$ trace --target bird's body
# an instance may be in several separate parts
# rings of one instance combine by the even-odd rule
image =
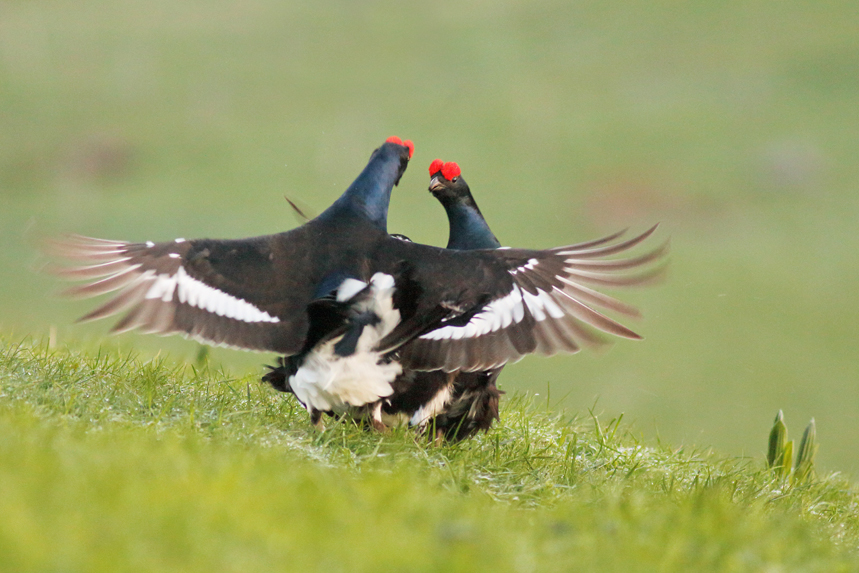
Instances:
[[[340,305],[345,312],[342,328],[335,328],[313,346],[303,357],[295,371],[288,379],[289,388],[310,411],[345,413],[352,407],[375,402],[392,394],[392,382],[403,370],[398,362],[386,360],[385,356],[375,351],[375,346],[399,323],[400,313],[393,306],[394,278],[378,272],[367,284],[352,278],[341,283],[335,299],[326,303]],[[360,288],[359,292],[352,294],[352,287]]]
[[[391,191],[405,170],[414,148],[393,137],[374,152],[364,170],[337,201],[319,216],[300,227],[279,234],[234,240],[187,240],[135,243],[75,237],[53,243],[54,253],[84,266],[60,268],[58,275],[88,283],[68,290],[69,295],[85,297],[117,291],[113,297],[82,319],[94,319],[125,312],[113,331],[134,330],[162,334],[178,333],[206,343],[282,354],[281,370],[269,380],[277,389],[292,389],[318,420],[319,412],[372,408],[378,421],[381,400],[395,393],[399,369],[492,375],[492,371],[531,352],[575,351],[598,330],[634,340],[638,335],[597,309],[607,309],[623,315],[634,315],[634,309],[589,287],[640,283],[654,274],[648,267],[663,255],[662,247],[633,258],[605,259],[640,244],[653,230],[621,243],[614,237],[548,250],[499,249],[461,250],[437,248],[404,241],[387,234],[387,214]],[[426,404],[421,417],[438,417],[440,412]]]
[[[410,425],[420,428],[431,428],[436,435],[455,440],[467,438],[479,430],[488,430],[499,415],[499,400],[502,393],[497,387],[496,382],[503,366],[482,371],[449,373],[442,371],[423,371],[405,370],[394,383],[394,393],[383,401],[383,413],[389,416],[406,416]],[[455,250],[495,249],[501,246],[482,214],[457,164],[434,160],[429,168],[431,179],[429,190],[445,209],[449,224],[449,237],[446,249]]]

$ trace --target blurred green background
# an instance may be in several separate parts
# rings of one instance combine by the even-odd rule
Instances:
[[[645,439],[714,446],[728,454],[760,456],[774,415],[782,407],[795,437],[811,416],[817,418],[821,466],[859,476],[859,232],[859,13],[854,2],[571,2],[567,0],[472,2],[360,2],[0,0],[0,329],[18,335],[46,336],[54,324],[59,342],[120,345],[149,354],[164,349],[182,360],[198,352],[194,343],[131,334],[108,340],[108,323],[72,325],[93,303],[51,299],[56,281],[36,273],[38,239],[64,232],[134,240],[162,240],[177,237],[240,237],[281,231],[297,224],[283,194],[319,213],[345,189],[383,138],[393,134],[416,141],[416,155],[393,199],[389,229],[435,245],[446,242],[446,222],[442,209],[426,191],[430,160],[458,161],[497,237],[511,246],[546,247],[584,240],[628,226],[637,231],[661,220],[660,236],[672,238],[670,275],[661,287],[619,294],[642,307],[644,343],[619,342],[606,353],[548,358],[530,357],[504,372],[503,388],[536,392],[572,412],[623,413]],[[258,369],[269,357],[220,351],[214,355],[238,372]]]

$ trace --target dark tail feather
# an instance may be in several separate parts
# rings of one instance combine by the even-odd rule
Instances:
[[[453,400],[446,411],[429,422],[428,427],[435,427],[436,431],[443,433],[446,439],[453,442],[461,441],[472,436],[479,431],[488,431],[495,420],[499,420],[499,401],[503,392],[497,388],[496,381],[501,370],[500,368],[493,371],[477,373],[460,373],[455,383]]]
[[[295,373],[295,369],[289,358],[279,357],[277,360],[278,366],[273,366],[267,365],[270,371],[263,375],[262,382],[270,384],[275,389],[282,392],[292,393],[292,390],[288,383],[289,376]]]

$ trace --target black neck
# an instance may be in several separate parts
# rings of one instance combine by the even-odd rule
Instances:
[[[458,250],[489,249],[499,248],[501,245],[490,229],[473,198],[470,195],[466,197],[448,200],[442,202],[448,216],[450,228],[450,233],[447,248]]]
[[[318,217],[325,218],[347,215],[356,215],[366,220],[381,230],[387,232],[387,217],[392,189],[398,182],[406,166],[402,158],[402,151],[399,145],[387,143],[374,152],[364,170],[341,196],[324,212]]]

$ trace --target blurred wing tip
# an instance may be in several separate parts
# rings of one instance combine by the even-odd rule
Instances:
[[[59,298],[77,300],[82,300],[91,297],[81,292],[81,288],[89,285],[79,285],[66,288],[55,292],[55,296]]]
[[[668,275],[669,265],[669,259],[661,259],[657,264],[648,270],[634,277],[634,281],[629,283],[629,286],[651,286],[661,284],[665,281]]]

